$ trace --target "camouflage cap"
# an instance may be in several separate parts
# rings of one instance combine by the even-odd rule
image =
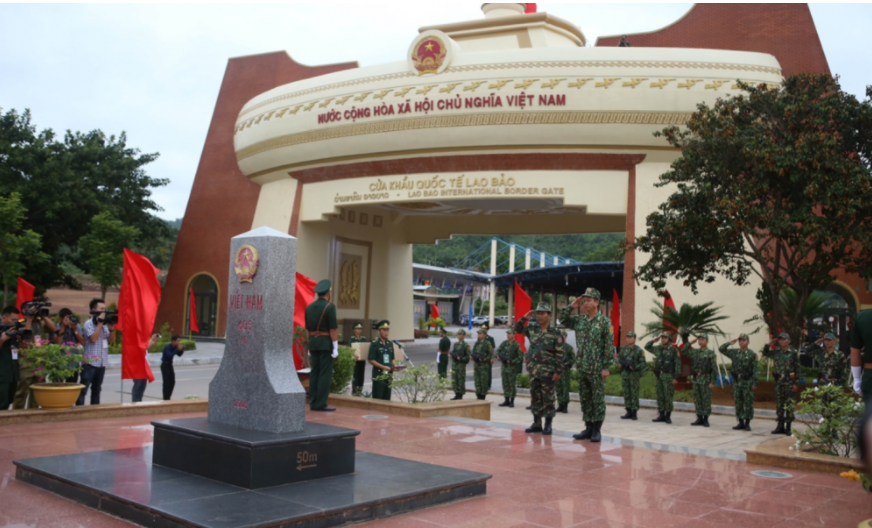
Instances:
[[[537,307],[536,310],[538,312],[551,312],[552,308],[550,304],[545,302],[540,302]]]
[[[560,332],[560,333],[564,338],[567,337],[567,333],[565,329],[561,329]]]
[[[836,336],[832,333],[831,332],[824,335],[823,339],[828,340],[836,340]]]
[[[669,333],[667,332],[663,332],[657,337],[662,338],[669,338],[671,337]]]
[[[778,337],[778,339],[790,339],[790,335],[786,332],[781,332]]]
[[[740,334],[738,337],[739,340],[750,340],[748,334],[742,333],[744,334]]]
[[[477,330],[478,335],[479,334],[487,334],[487,329],[484,327],[482,327]]]
[[[626,335],[626,337],[631,338],[636,338],[637,336],[635,332],[633,331],[629,331]]]
[[[510,328],[506,331],[507,334],[511,334],[514,335],[515,333],[514,329]]]
[[[584,294],[582,294],[581,298],[588,297],[592,298],[598,301],[601,300],[601,294],[597,289],[590,287],[585,290]]]
[[[459,329],[457,333],[458,336],[463,336],[467,335],[467,334],[466,330],[462,329]]]
[[[698,340],[699,339],[703,339],[708,340],[709,338],[709,337],[708,333],[701,333],[697,335]]]

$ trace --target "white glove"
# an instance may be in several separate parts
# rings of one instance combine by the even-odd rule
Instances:
[[[438,352],[437,350],[436,362],[438,363],[440,360],[441,356],[441,352]]]
[[[332,342],[333,347],[333,351],[331,355],[333,359],[337,358],[339,354],[338,348],[338,344],[337,340]]]
[[[862,380],[862,367],[851,367],[852,372],[854,380],[853,385],[853,389],[858,395],[863,396],[861,388]]]

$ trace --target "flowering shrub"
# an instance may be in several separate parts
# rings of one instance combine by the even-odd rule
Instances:
[[[846,392],[842,387],[824,386],[804,391],[797,408],[800,415],[805,415],[799,420],[808,426],[807,431],[793,434],[798,439],[793,449],[799,450],[805,447],[813,449],[823,454],[849,458],[854,457],[857,451],[856,427],[864,411],[864,406],[854,395]]]
[[[376,380],[386,382],[399,397],[401,401],[414,404],[442,401],[450,387],[450,382],[446,379],[441,378],[436,370],[432,368],[432,364],[426,364],[415,367],[408,367],[392,374],[386,373],[376,376]]]
[[[32,368],[41,382],[48,382],[52,384],[63,384],[67,379],[82,371],[81,364],[83,360],[83,348],[77,343],[55,344],[36,336],[33,341],[25,343],[20,350],[23,365]]]

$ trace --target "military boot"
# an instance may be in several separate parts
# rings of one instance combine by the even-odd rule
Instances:
[[[784,433],[786,436],[790,436],[792,435],[791,424],[790,422],[787,422],[784,429]]]
[[[508,407],[510,404],[510,402],[508,398],[506,398],[503,403],[501,403],[497,406],[502,407]]]
[[[525,430],[525,433],[530,434],[535,433],[539,433],[543,432],[542,423],[542,416],[534,416],[534,423],[530,427]]]
[[[568,414],[568,402],[562,404],[562,413],[567,414]]]
[[[778,434],[783,434],[785,433],[784,422],[780,420],[779,420],[777,426],[775,430],[771,431],[771,434],[775,435]]]
[[[507,405],[511,408],[514,408],[514,398],[511,398],[509,401],[509,405]]]
[[[633,421],[637,421],[638,419],[638,410],[633,410],[631,411],[632,415],[631,420]]]
[[[731,428],[734,430],[743,430],[745,429],[745,425],[744,420],[741,420],[740,418],[738,425]]]
[[[453,401],[458,400],[462,400],[463,398],[463,396],[459,393],[455,393],[455,397],[451,399]]]
[[[626,408],[627,413],[619,418],[623,420],[632,419],[633,417],[633,412],[628,408]]]
[[[704,421],[703,426],[707,428],[710,427],[709,421],[709,417],[704,415],[703,420]]]
[[[578,434],[573,435],[573,438],[577,440],[587,440],[591,438],[592,434],[592,430],[593,426],[591,422],[585,422],[586,428],[585,430]]]
[[[658,417],[652,420],[652,422],[658,423],[660,422],[664,422],[666,421],[665,414],[664,412],[659,412]]]
[[[477,395],[477,399],[480,400],[485,400],[486,397],[483,395]]]
[[[751,431],[750,424],[750,420],[745,420],[744,425],[745,432],[746,431]]]
[[[590,442],[595,443],[600,443],[602,439],[601,432],[602,421],[598,421],[593,423],[593,428],[592,433],[590,438]]]
[[[542,431],[542,434],[548,436],[552,435],[552,420],[554,419],[546,417],[544,427]]]
[[[672,424],[671,417],[672,412],[668,412],[666,413],[665,414],[665,423],[668,424]]]
[[[698,414],[697,420],[689,425],[693,426],[703,426],[705,423],[704,417],[699,415]]]

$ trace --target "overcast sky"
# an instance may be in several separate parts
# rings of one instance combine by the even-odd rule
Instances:
[[[298,62],[312,66],[357,60],[363,66],[404,59],[405,53],[420,26],[482,18],[479,2],[323,3],[250,5],[221,4],[161,5],[86,5],[0,4],[0,105],[1,111],[30,109],[38,129],[90,131],[97,128],[110,135],[127,131],[129,146],[160,154],[160,159],[146,168],[152,176],[169,178],[172,184],[155,192],[156,201],[165,209],[158,215],[169,220],[183,216],[226,64],[229,57],[285,50]],[[872,27],[872,4],[812,4],[811,9],[832,72],[841,75],[843,88],[861,97],[872,80],[872,48],[865,38]],[[579,25],[591,46],[598,36],[656,30],[679,19],[693,4],[584,4],[540,3],[538,8]]]

